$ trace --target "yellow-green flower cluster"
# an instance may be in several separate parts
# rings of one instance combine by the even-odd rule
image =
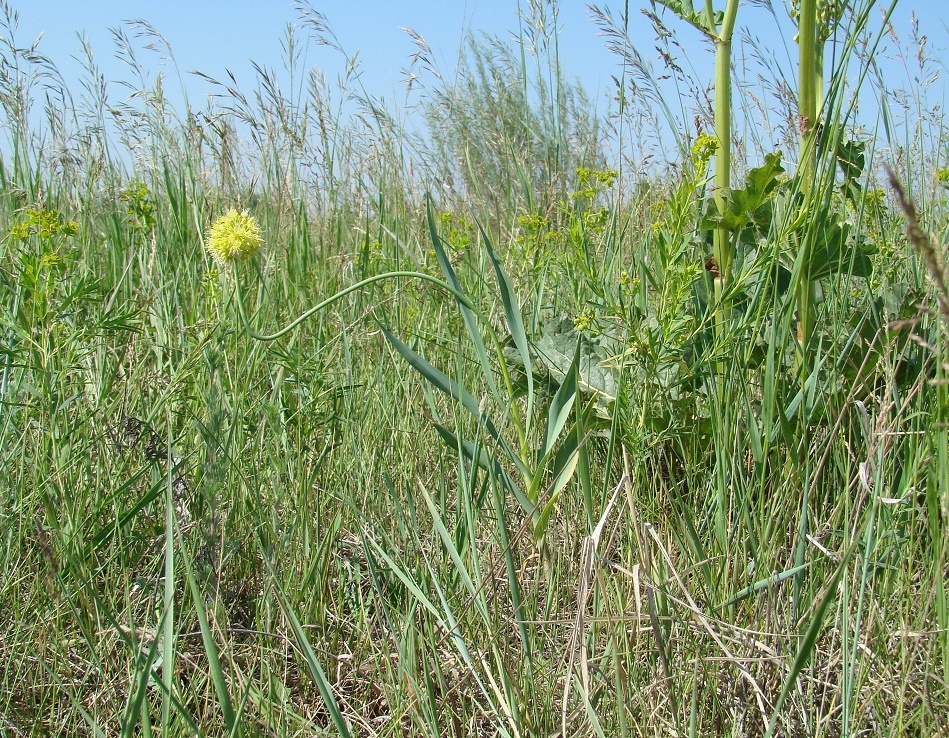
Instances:
[[[79,226],[77,222],[64,219],[60,213],[54,210],[38,209],[27,209],[27,221],[14,225],[10,230],[10,238],[17,240],[25,240],[34,234],[43,240],[50,240],[54,236],[59,234],[68,237],[78,234]]]
[[[596,316],[593,310],[589,308],[587,308],[574,317],[574,327],[579,332],[589,331],[596,328]]]
[[[702,133],[697,137],[692,146],[692,155],[696,168],[701,164],[707,164],[711,158],[719,148],[719,141],[715,136],[707,133]]]
[[[233,210],[217,219],[208,231],[205,247],[217,263],[223,266],[232,261],[241,261],[255,256],[261,249],[264,243],[260,229],[255,219],[246,213]]]
[[[608,189],[612,187],[616,179],[619,175],[618,171],[612,169],[602,170],[595,170],[584,167],[577,167],[575,171],[579,182],[580,187],[570,195],[573,198],[585,198],[594,199],[601,189]]]
[[[438,219],[442,227],[440,235],[443,242],[450,246],[457,251],[467,248],[470,244],[470,235],[471,225],[465,217],[461,216],[457,216],[449,211],[438,213]]]

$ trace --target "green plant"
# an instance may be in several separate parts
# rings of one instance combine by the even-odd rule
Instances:
[[[798,61],[757,43],[761,8],[744,6],[732,32],[731,186],[714,190],[718,136],[705,73],[651,11],[663,67],[650,69],[651,48],[636,56],[634,2],[613,22],[603,10],[596,23],[621,64],[602,104],[574,86],[556,34],[566,17],[551,0],[524,0],[512,39],[485,36],[461,48],[458,76],[440,78],[421,36],[408,104],[367,94],[372,67],[342,50],[325,16],[304,5],[284,40],[285,67],[217,81],[201,111],[167,93],[169,46],[147,22],[123,25],[113,35],[125,71],[105,80],[87,43],[79,95],[32,43],[17,43],[11,6],[0,9],[0,372],[0,734],[61,736],[414,735],[582,736],[807,734],[944,735],[949,729],[949,593],[945,590],[948,458],[944,270],[946,136],[934,55],[919,34],[898,43],[905,23],[868,2],[847,5],[827,42],[808,197],[796,118]],[[810,282],[814,321],[806,346],[797,337],[800,284]],[[716,231],[733,251],[729,281],[716,296]],[[894,53],[912,74],[905,92],[894,85]],[[241,263],[220,262],[201,244],[213,241]],[[883,160],[891,164],[899,189],[878,176]],[[936,49],[939,30],[920,24]]]
[[[692,0],[660,0],[660,3],[708,37],[714,43],[715,53],[714,106],[714,121],[716,141],[713,198],[720,214],[724,212],[726,205],[726,195],[731,185],[732,129],[732,81],[731,76],[732,52],[732,37],[734,32],[739,4],[738,0],[728,0],[723,11],[715,11],[711,0],[707,0],[701,10],[695,10]],[[721,303],[721,292],[730,286],[734,256],[734,247],[729,240],[729,234],[722,227],[714,231],[714,257],[718,266],[718,278],[716,282],[717,305]],[[726,317],[730,312],[728,304],[721,304]]]

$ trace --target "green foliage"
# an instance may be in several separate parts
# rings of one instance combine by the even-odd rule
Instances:
[[[79,229],[79,224],[71,220],[66,220],[58,211],[36,208],[26,210],[26,219],[10,227],[9,236],[12,240],[27,241],[34,235],[42,242],[52,241],[57,235],[68,238],[76,235]]]
[[[150,190],[143,182],[132,182],[120,193],[120,200],[126,204],[128,214],[133,218],[134,226],[144,232],[149,232],[155,227],[155,215]]]
[[[699,11],[695,10],[693,0],[659,0],[660,4],[672,11],[680,18],[691,24],[700,31],[711,37],[715,36],[716,30],[722,22],[725,14],[721,11],[714,11],[709,15],[708,6]]]
[[[781,163],[781,152],[767,154],[763,165],[750,170],[746,177],[746,183],[744,189],[730,189],[721,195],[727,204],[722,212],[715,208],[710,208],[703,222],[703,228],[711,229],[722,228],[735,236],[751,225],[751,230],[760,236],[768,234],[771,224],[771,215],[770,201],[781,181],[781,176],[785,171]]]
[[[569,482],[576,468],[579,450],[574,425],[569,431],[567,424],[578,393],[580,350],[578,345],[572,361],[564,368],[549,407],[543,409],[535,393],[532,352],[517,296],[486,234],[482,231],[482,242],[495,271],[505,316],[506,339],[510,344],[511,357],[523,371],[526,381],[526,406],[523,417],[516,409],[521,393],[512,382],[512,368],[501,340],[490,330],[486,340],[478,323],[464,304],[460,303],[470,338],[477,351],[485,385],[491,389],[503,418],[493,421],[486,410],[465,387],[459,385],[387,330],[382,329],[390,343],[406,362],[434,387],[460,403],[480,426],[478,435],[486,437],[496,444],[502,460],[513,464],[521,474],[521,489],[507,476],[496,481],[521,504],[524,512],[533,519],[534,538],[539,542],[543,540],[553,511],[563,489]],[[433,244],[448,283],[461,288],[431,220]],[[509,420],[515,424],[516,440],[506,441],[500,429]],[[547,426],[539,449],[532,449],[534,429]],[[493,346],[493,357],[499,364],[500,382],[496,378],[485,345]],[[457,449],[460,436],[444,427],[441,434]],[[499,460],[488,451],[488,461],[477,461],[492,470]],[[555,448],[563,435],[568,443],[555,455]]]
[[[555,3],[527,2],[518,43],[481,37],[451,82],[423,79],[424,135],[361,89],[359,59],[349,56],[338,88],[299,66],[303,42],[342,52],[324,17],[309,8],[287,38],[289,83],[262,69],[252,91],[218,83],[207,111],[176,110],[117,32],[139,88],[118,106],[105,89],[71,120],[58,113],[70,97],[36,49],[14,42],[12,10],[0,6],[0,114],[9,137],[0,152],[0,479],[0,734],[65,735],[763,735],[767,733],[941,735],[949,712],[949,548],[949,384],[946,377],[945,154],[910,133],[944,145],[938,116],[887,110],[880,141],[852,125],[838,102],[861,94],[854,79],[833,83],[813,138],[810,176],[754,134],[744,139],[746,167],[716,186],[725,138],[704,132],[687,141],[684,130],[707,126],[707,81],[670,67],[675,83],[701,91],[694,105],[683,99],[674,162],[657,161],[668,130],[648,130],[660,102],[617,25],[609,41],[625,52],[611,108],[597,110],[558,67]],[[202,247],[217,215],[247,208],[267,247],[239,264],[216,264]],[[843,76],[867,38],[840,5],[817,3],[814,23],[835,22]],[[728,16],[683,2],[665,4],[690,24],[724,35]],[[900,148],[896,187],[877,177],[883,152]],[[813,312],[809,340],[798,335],[802,304]],[[715,260],[733,255],[729,280]],[[731,90],[739,111],[747,85]]]

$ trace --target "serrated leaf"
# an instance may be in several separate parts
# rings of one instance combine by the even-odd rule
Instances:
[[[826,225],[820,229],[810,255],[810,263],[805,265],[812,280],[820,280],[836,274],[844,273],[858,277],[869,277],[872,273],[872,263],[868,255],[869,245],[857,243],[851,236],[852,227],[848,222],[840,223],[836,217],[828,217],[824,219]]]
[[[754,222],[761,230],[766,229],[770,223],[772,213],[768,201],[780,183],[779,176],[785,172],[781,162],[782,152],[774,152],[766,155],[762,166],[754,168],[747,174],[744,188],[723,190],[722,195],[726,204],[725,211],[719,212],[713,205],[703,220],[702,228],[709,229],[722,228],[732,232],[738,232]]]
[[[842,142],[837,146],[836,157],[839,165],[845,178],[848,182],[856,182],[861,176],[864,170],[866,163],[865,150],[866,146],[865,142],[847,140]]]
[[[779,184],[779,178],[785,171],[781,163],[782,153],[781,151],[766,154],[764,165],[751,169],[746,178],[746,185],[744,190],[749,198],[749,204],[753,204],[752,211],[762,204],[769,197]]]

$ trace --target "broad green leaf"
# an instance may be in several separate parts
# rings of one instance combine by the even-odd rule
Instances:
[[[748,203],[753,211],[769,197],[779,184],[779,178],[785,171],[781,163],[782,151],[765,154],[765,160],[762,166],[753,168],[746,177],[745,189],[743,191],[748,199]]]
[[[705,11],[699,12],[695,11],[692,0],[657,0],[657,2],[673,12],[681,19],[687,22],[708,36],[714,37],[724,17],[723,11],[715,11],[710,23]]]
[[[535,350],[539,365],[544,368],[554,384],[560,384],[565,380],[573,363],[578,342],[580,354],[578,365],[579,373],[577,383],[578,390],[582,392],[596,392],[602,400],[609,402],[616,398],[618,386],[618,371],[607,365],[609,359],[622,352],[622,347],[614,340],[604,335],[594,338],[579,333],[574,329],[572,321],[564,319],[545,324],[542,334],[535,342]]]
[[[726,190],[722,193],[726,204],[725,210],[720,213],[712,203],[701,225],[705,229],[723,228],[731,232],[738,232],[753,222],[760,230],[764,230],[769,226],[772,215],[768,202],[780,183],[780,177],[785,171],[781,164],[782,152],[768,153],[762,166],[752,169],[746,177],[745,187],[741,189]]]
[[[856,183],[862,175],[865,168],[866,162],[865,150],[866,146],[865,142],[847,140],[841,142],[837,147],[836,155],[837,161],[847,182]]]
[[[823,218],[811,250],[809,263],[804,266],[811,279],[818,280],[840,273],[858,277],[869,277],[872,273],[872,263],[868,255],[872,245],[859,243],[851,236],[852,226],[846,222],[841,222],[838,216],[830,215]]]

